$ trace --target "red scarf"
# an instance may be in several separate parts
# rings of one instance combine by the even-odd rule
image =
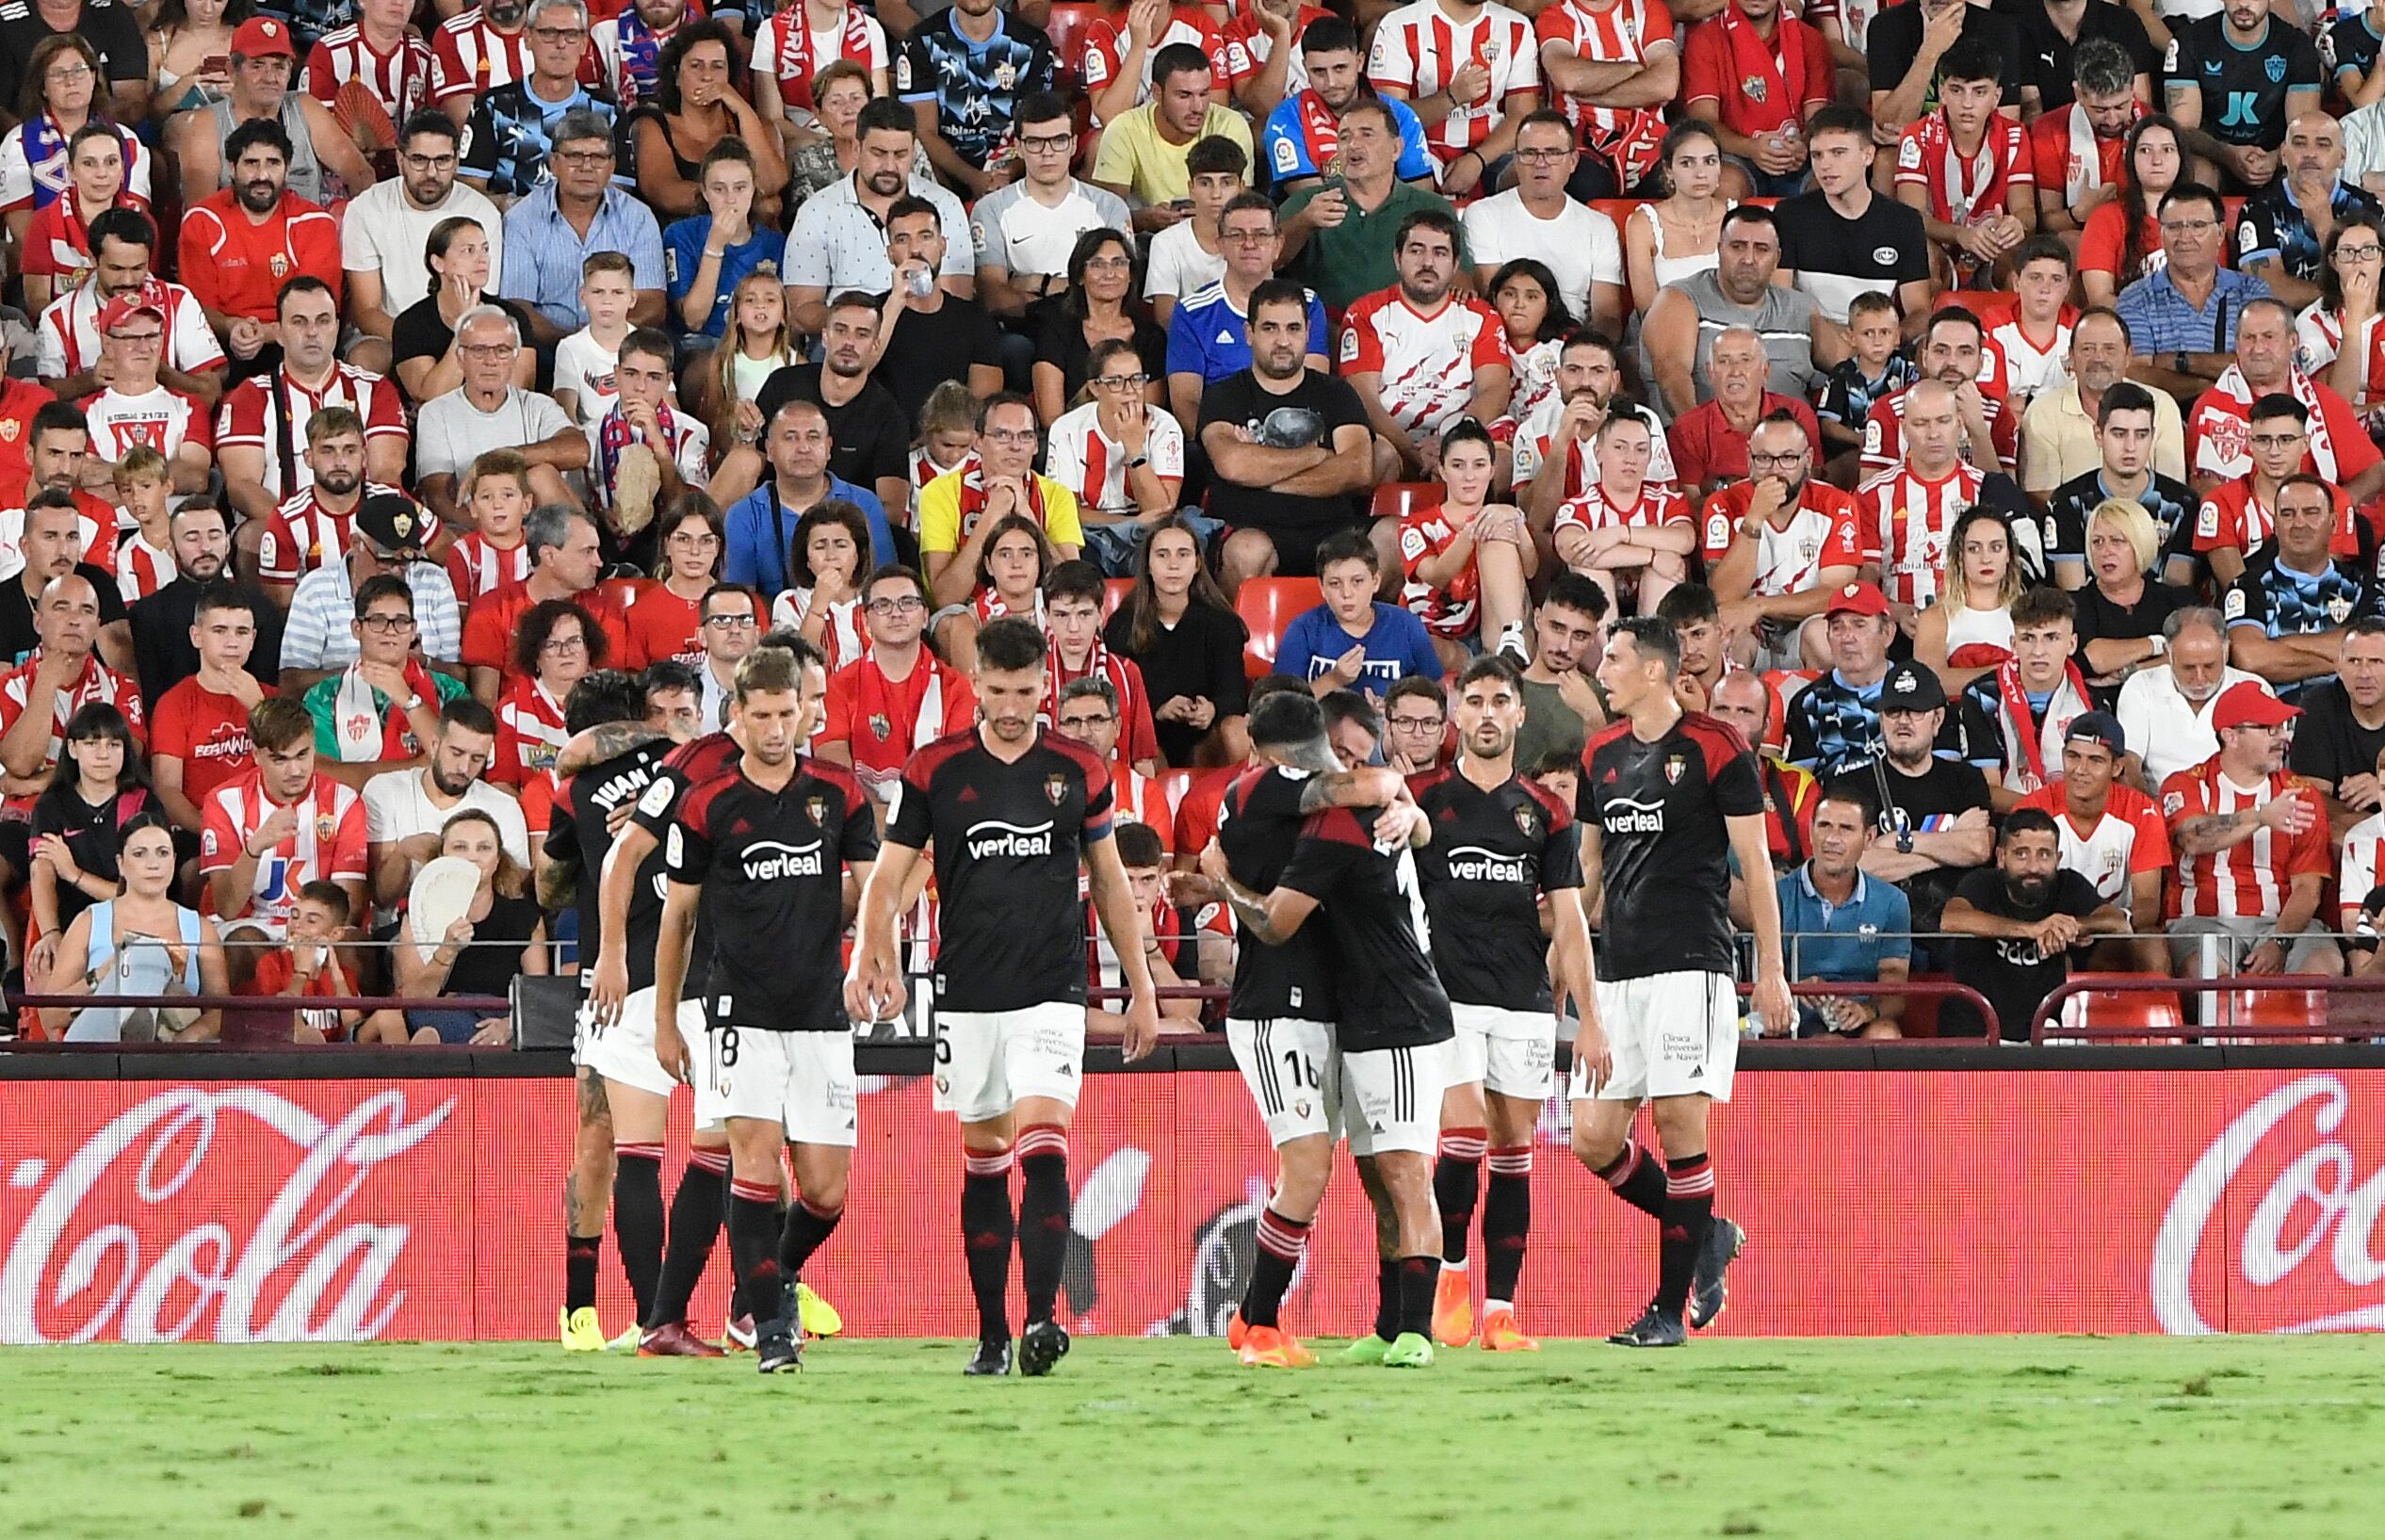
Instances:
[[[1296,99],[1304,138],[1310,153],[1310,160],[1320,177],[1339,174],[1339,119],[1312,88],[1302,91]]]
[[[2034,784],[2011,788],[2027,792],[2047,785],[2045,744],[2049,739],[2059,745],[2072,721],[2092,707],[2085,679],[2074,660],[2065,659],[2065,678],[2051,696],[2041,726],[2034,721],[2016,661],[2007,661],[1998,666],[1999,728],[2004,739],[2007,774],[2013,767],[2023,767]]]
[[[813,58],[813,37],[807,0],[794,0],[780,16],[785,24],[784,43],[776,69],[787,105],[814,108],[812,79],[828,60]],[[870,57],[868,17],[858,4],[848,3],[844,8],[839,57],[867,64]]]
[[[1772,121],[1754,132],[1773,132],[1798,121],[1806,85],[1804,52],[1783,44],[1781,18],[1776,17],[1774,39],[1767,42],[1735,5],[1727,5],[1720,15],[1721,33],[1730,53],[1733,80],[1743,99],[1759,110],[1773,113]]]
[[[1043,705],[1043,716],[1047,722],[1056,721],[1062,689],[1079,679],[1098,678],[1111,680],[1114,689],[1117,683],[1110,672],[1110,656],[1104,640],[1097,633],[1084,669],[1072,671],[1065,666],[1056,641],[1047,646],[1046,689]],[[1132,705],[1120,689],[1119,713],[1123,724]]]
[[[600,426],[598,452],[598,469],[603,488],[601,495],[608,507],[611,504],[621,452],[633,442],[642,442],[617,404],[607,413]],[[667,401],[657,404],[656,414],[657,429],[669,449],[669,458],[674,462],[685,433]]]

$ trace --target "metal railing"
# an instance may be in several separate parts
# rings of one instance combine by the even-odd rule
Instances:
[[[2134,1019],[2098,1023],[2091,1017],[2094,996],[2218,996],[2226,1003],[2231,996],[2321,997],[2385,997],[2385,978],[2312,975],[2231,976],[2206,979],[2086,974],[2073,976],[2049,993],[2032,1022],[2030,1042],[2040,1045],[2051,1042],[2114,1043],[2168,1042],[2220,1038],[2234,1042],[2351,1042],[2385,1037],[2385,1004],[2351,1013],[2351,1019],[2337,1020],[2331,1008],[2315,1020],[2263,1019],[2258,1013],[2233,1014],[2219,1023],[2191,1020],[2182,1009],[2165,1021],[2156,1009],[2134,1013]],[[2073,999],[2082,1004],[2075,1020],[2065,1019]]]

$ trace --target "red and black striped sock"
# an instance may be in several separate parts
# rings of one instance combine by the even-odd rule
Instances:
[[[1444,1240],[1443,1263],[1462,1269],[1468,1258],[1468,1239],[1480,1191],[1481,1166],[1486,1150],[1487,1129],[1477,1127],[1445,1128],[1440,1132],[1434,1181],[1436,1203],[1440,1215]]]
[[[1311,1224],[1286,1219],[1271,1208],[1263,1210],[1257,1226],[1257,1246],[1254,1269],[1241,1309],[1246,1326],[1280,1326],[1280,1305],[1299,1264]]]
[[[834,1231],[841,1219],[843,1208],[819,1209],[806,1198],[787,1212],[780,1252],[782,1278],[790,1284],[800,1276],[803,1268]]]
[[[663,1146],[659,1143],[616,1143],[616,1173],[613,1191],[613,1229],[622,1265],[637,1305],[637,1319],[641,1324],[649,1321],[662,1263],[664,1219],[659,1175]]]
[[[1698,1256],[1711,1224],[1715,1190],[1714,1175],[1709,1157],[1702,1153],[1670,1160],[1667,1165],[1665,1212],[1663,1220],[1660,1252],[1660,1284],[1656,1304],[1676,1315],[1684,1309]]]
[[[1622,1152],[1613,1163],[1596,1173],[1620,1199],[1661,1221],[1664,1218],[1666,1188],[1664,1174],[1634,1140],[1628,1139]]]
[[[728,1189],[729,1156],[725,1148],[696,1147],[691,1152],[673,1197],[659,1281],[650,1311],[641,1320],[649,1328],[686,1321],[691,1296],[709,1260],[721,1230]],[[744,1270],[735,1270],[741,1279]]]
[[[1022,1177],[1017,1224],[1017,1240],[1028,1324],[1052,1319],[1065,1259],[1070,1224],[1070,1193],[1067,1172],[1067,1130],[1054,1124],[1037,1124],[1022,1129],[1014,1150]]]
[[[1489,1173],[1483,1212],[1483,1230],[1486,1259],[1485,1285],[1486,1304],[1513,1304],[1516,1298],[1531,1221],[1531,1177],[1533,1151],[1528,1146],[1490,1150],[1488,1157]]]
[[[1014,1162],[1010,1150],[965,1154],[961,1215],[967,1269],[981,1321],[981,1339],[1006,1342],[1011,1335],[1007,1318],[1007,1294],[1014,1223],[1010,1192],[1010,1177]]]
[[[777,1184],[734,1180],[730,1189],[727,1222],[733,1267],[742,1283],[744,1301],[759,1329],[787,1316],[786,1294],[779,1258],[781,1229]]]

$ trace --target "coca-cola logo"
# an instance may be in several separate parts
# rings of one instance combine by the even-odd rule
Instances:
[[[2385,1283],[2385,1263],[2373,1251],[2381,1209],[2385,1211],[2385,1165],[2361,1178],[2352,1149],[2334,1137],[2351,1106],[2351,1094],[2340,1078],[2320,1074],[2296,1080],[2266,1094],[2234,1119],[2195,1161],[2170,1201],[2156,1240],[2148,1289],[2161,1329],[2173,1334],[2202,1334],[2239,1328],[2252,1305],[2235,1297],[2240,1289],[2272,1289],[2295,1280],[2296,1271],[2325,1249],[2338,1286],[2354,1293],[2343,1308],[2272,1323],[2279,1330],[2308,1332],[2385,1328],[2385,1297],[2361,1304],[2357,1295]],[[2218,1258],[2230,1300],[2225,1326],[2208,1321],[2196,1297],[2196,1273],[2214,1219],[2236,1210],[2247,1213],[2235,1256]],[[2278,1170],[2268,1188],[2247,1210],[2230,1189],[2256,1158]],[[2307,1104],[2312,1143],[2298,1154],[2284,1154],[2288,1126]]]
[[[0,1163],[11,1190],[41,1188],[0,1268],[0,1342],[172,1341],[198,1335],[219,1341],[370,1339],[386,1328],[405,1298],[388,1284],[413,1232],[405,1223],[340,1221],[378,1166],[408,1152],[444,1126],[458,1103],[451,1096],[410,1123],[402,1090],[367,1093],[333,1123],[261,1086],[161,1091],[115,1117],[53,1170],[43,1159],[9,1152]]]

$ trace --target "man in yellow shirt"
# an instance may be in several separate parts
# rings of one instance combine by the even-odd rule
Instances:
[[[1191,43],[1176,43],[1160,49],[1153,57],[1151,100],[1122,114],[1103,129],[1090,181],[1128,200],[1135,208],[1133,222],[1137,232],[1153,232],[1169,227],[1190,215],[1188,157],[1192,145],[1209,135],[1225,136],[1250,155],[1254,145],[1247,122],[1236,111],[1212,102],[1213,70],[1208,56]]]
[[[1019,513],[1039,525],[1058,561],[1075,559],[1084,543],[1076,496],[1065,485],[1032,471],[1041,440],[1033,407],[1026,396],[1005,391],[982,399],[978,411],[975,444],[976,464],[933,478],[920,492],[917,528],[931,602],[938,608],[930,623],[929,638],[947,661],[961,667],[973,654],[979,616],[975,608],[978,571],[989,538],[1006,515]]]

